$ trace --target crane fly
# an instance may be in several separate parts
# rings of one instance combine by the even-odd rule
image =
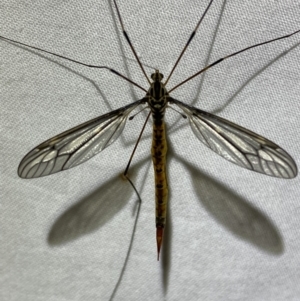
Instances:
[[[153,126],[153,135],[151,152],[153,162],[155,183],[156,221],[156,237],[158,259],[162,243],[164,230],[166,222],[166,216],[168,197],[168,186],[166,172],[166,159],[167,153],[166,130],[164,117],[168,105],[175,105],[181,110],[182,116],[188,119],[193,132],[202,143],[227,160],[244,168],[275,177],[290,179],[297,176],[297,167],[291,156],[284,150],[276,144],[265,138],[251,131],[222,118],[189,105],[171,97],[170,93],[185,83],[203,73],[212,67],[229,58],[251,49],[289,37],[299,32],[299,30],[289,34],[253,45],[237,51],[217,60],[189,77],[169,90],[166,88],[170,78],[186,50],[193,39],[201,23],[213,2],[210,0],[205,10],[185,45],[166,80],[163,83],[163,74],[158,70],[151,74],[151,80],[149,79],[125,28],[116,0],[113,0],[116,13],[124,36],[150,87],[146,89],[110,67],[91,65],[48,51],[3,37],[1,39],[55,56],[91,68],[106,69],[144,91],[146,95],[139,100],[84,123],[60,134],[42,143],[29,152],[22,160],[18,168],[18,175],[22,178],[35,178],[45,176],[74,167],[86,161],[110,145],[119,137],[123,130],[128,117],[133,110],[142,105],[146,105],[149,110],[148,115],[124,174],[137,193],[134,185],[127,175],[131,160],[149,117],[152,114]]]

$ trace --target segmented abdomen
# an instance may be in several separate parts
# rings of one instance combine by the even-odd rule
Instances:
[[[165,123],[163,119],[153,120],[153,132],[152,151],[151,149],[153,164],[154,166],[155,184],[156,214],[157,242],[158,253],[159,253],[163,235],[163,230],[165,226],[166,220],[167,205],[168,195],[168,188],[166,174],[166,159],[167,147],[165,127]]]

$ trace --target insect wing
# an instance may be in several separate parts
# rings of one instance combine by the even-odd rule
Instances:
[[[129,105],[96,118],[62,133],[44,142],[29,152],[22,160],[18,169],[18,175],[22,178],[34,178],[48,175],[71,168],[85,162],[111,144],[117,139],[123,130],[128,116],[132,110],[144,102],[140,100]]]
[[[257,172],[276,177],[283,178],[294,178],[297,174],[297,167],[293,159],[289,154],[277,145],[269,140],[253,132],[222,118],[198,109],[187,105],[173,98],[171,102],[182,109],[189,119],[192,130],[199,140],[222,157],[240,166]]]

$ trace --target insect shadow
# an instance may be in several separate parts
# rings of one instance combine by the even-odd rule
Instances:
[[[95,231],[100,228],[108,222],[124,208],[133,197],[137,200],[137,196],[129,183],[119,175],[113,177],[103,184],[97,189],[70,207],[57,218],[50,230],[48,236],[48,243],[53,246],[61,245],[70,242]],[[132,171],[139,170],[143,165],[149,161],[149,157],[148,157],[133,165]],[[135,177],[134,172],[131,176],[134,181]],[[143,186],[144,181],[141,181]]]
[[[139,215],[142,205],[137,198],[137,196],[129,183],[119,175],[112,178],[102,185],[96,190],[82,199],[59,216],[51,228],[48,235],[48,243],[52,246],[58,246],[76,240],[82,236],[87,235],[96,231],[102,227],[121,211],[129,202],[133,197],[137,201],[132,212],[133,220],[132,232],[131,237],[127,240],[129,241],[123,265],[109,300],[112,301],[120,286],[129,260],[133,245],[138,222]],[[146,164],[150,165],[150,157],[148,156],[131,167],[131,176],[133,181],[136,177],[133,171],[140,170],[142,166]],[[140,186],[138,187],[139,191],[143,189],[147,176],[146,172]],[[168,237],[168,230],[167,233],[166,237]]]
[[[174,159],[182,164],[190,175],[192,185],[199,201],[215,220],[236,236],[248,242],[261,250],[274,255],[279,255],[283,253],[284,249],[283,241],[279,231],[275,224],[260,210],[253,205],[245,198],[212,177],[208,175],[192,164],[182,156],[177,153],[171,152]]]
[[[264,70],[279,58],[288,52],[287,50],[285,53],[280,55],[272,61],[273,62],[268,63],[268,65],[263,68],[249,79],[247,83],[245,83],[243,87],[238,91],[237,92],[234,96],[236,96],[238,92],[240,92],[245,86],[247,84],[255,77],[259,75],[260,72],[264,72],[262,71]],[[89,79],[85,77],[83,78],[85,78],[91,82],[93,83],[97,90],[101,93],[100,89],[95,84],[94,82]],[[221,9],[225,9],[224,8],[226,1],[223,2],[223,8]],[[221,22],[218,22],[218,26],[216,27],[216,31],[217,33],[217,29],[220,23]],[[71,71],[70,68],[64,66],[64,68],[66,68]],[[233,98],[228,101],[229,104],[231,102]],[[292,49],[297,46],[297,45],[290,48]],[[199,89],[199,96],[200,94],[200,88]],[[132,90],[132,93],[134,93],[134,90]],[[51,59],[47,58],[48,59],[51,61],[52,61]],[[102,95],[105,100],[103,93]],[[208,55],[208,59],[209,57],[211,55]],[[147,137],[143,138],[146,139]],[[217,34],[213,35],[216,36],[216,35]],[[76,74],[78,74],[77,71]],[[111,4],[110,1],[109,3]],[[28,48],[27,50],[29,51]],[[129,73],[129,68],[128,71]],[[200,86],[201,88],[201,85],[199,85]],[[40,55],[39,53],[38,55]],[[73,70],[72,72],[74,72]],[[174,130],[176,130],[175,128]],[[211,48],[212,50],[212,47]],[[172,130],[171,131],[172,133]]]
[[[240,197],[228,192],[225,186],[219,185],[219,190],[214,187],[215,191],[220,192],[220,195],[229,195],[229,199],[235,200],[228,207],[233,207],[237,208],[234,212],[238,211],[243,213],[245,208],[251,213],[246,223],[252,225],[254,220],[255,228],[270,229],[271,236],[276,237],[277,232],[275,228],[270,221],[269,221],[256,209],[249,206],[242,206],[242,208],[238,207],[237,204],[241,199]],[[67,221],[69,225],[73,225],[71,223],[80,224],[80,219],[74,221],[71,217],[74,217],[74,213],[76,213],[76,218],[82,216],[85,218],[90,214],[87,214],[87,216],[80,214],[81,212],[90,213],[84,206],[90,207],[92,206],[86,202],[74,205],[71,209],[58,219],[51,231],[49,235],[49,242],[56,243],[60,241],[59,238],[64,238],[64,235],[56,236],[55,233],[57,233],[55,225],[61,230],[61,234],[65,233],[63,226],[65,225],[64,222]],[[105,218],[103,219],[103,213],[99,209],[100,215],[95,214],[95,216],[89,216],[89,220],[91,223],[83,226],[83,228],[78,227],[76,228],[84,231],[79,231],[75,233],[74,237],[78,237],[84,233],[88,233],[94,231],[100,225],[93,222],[102,218],[104,223],[106,222]],[[255,235],[249,235],[247,236],[245,231],[239,232],[235,230],[239,229],[244,227],[236,227],[236,225],[227,225],[222,217],[217,216],[217,219],[227,226],[233,232],[241,236],[241,237],[245,237],[250,241],[252,240],[250,238],[256,238],[252,239],[258,246],[268,249],[268,246],[272,246],[271,249],[274,250],[277,248],[273,248],[274,244],[267,244],[267,248],[259,241]],[[101,186],[101,194],[105,197],[108,193],[108,192],[114,185],[110,179],[105,185]],[[193,180],[196,189],[197,185],[195,184],[194,180],[198,178],[196,174],[196,170],[192,168],[189,164],[186,164],[191,170],[194,175]],[[203,174],[200,178],[202,182],[206,183],[209,178]],[[89,200],[95,200],[97,194],[93,194],[89,196]],[[112,214],[108,213],[107,216],[109,218],[115,214],[116,210],[112,210]],[[131,197],[128,190],[128,194],[123,192],[122,197]],[[68,238],[72,238],[72,234],[69,230],[67,226]],[[209,197],[205,195],[201,195],[204,200],[209,199]],[[276,241],[280,241],[280,236],[278,234]],[[247,83],[255,77],[253,75]],[[281,245],[275,242],[276,247]],[[209,206],[210,212],[214,212]],[[179,157],[183,163],[184,159]],[[223,203],[228,204],[228,200]],[[94,208],[91,209],[92,213],[96,213],[93,212]],[[116,181],[116,178],[111,179]],[[266,68],[271,64],[270,62]],[[62,240],[67,241],[66,238]],[[105,204],[108,201],[104,201]],[[276,60],[275,58],[272,63]],[[278,58],[282,56],[281,54]],[[264,238],[264,243],[266,240]],[[291,47],[293,48],[297,46]]]
[[[190,176],[192,186],[199,202],[209,213],[209,214],[229,232],[263,251],[273,255],[279,255],[283,253],[284,249],[283,239],[276,225],[260,210],[254,206],[245,198],[223,184],[219,181],[203,172],[177,152],[175,152],[172,143],[172,139],[168,139],[168,162],[167,167],[171,166],[171,161],[179,162]],[[162,287],[165,295],[167,294],[171,268],[172,254],[172,215],[168,211],[168,216],[161,261],[162,273]],[[171,197],[173,189],[171,185],[170,190]],[[167,209],[171,211],[171,205]]]

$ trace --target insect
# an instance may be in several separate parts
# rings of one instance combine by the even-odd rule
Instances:
[[[125,29],[123,22],[116,0],[113,0],[118,19],[121,26],[122,32],[150,86],[147,90],[117,71],[106,66],[89,65],[67,57],[16,41],[0,36],[1,39],[34,49],[91,68],[106,69],[134,85],[146,93],[141,99],[130,104],[96,118],[60,134],[42,143],[29,152],[21,161],[18,170],[18,175],[22,178],[35,178],[48,175],[74,167],[86,161],[113,143],[120,135],[131,112],[138,107],[144,105],[150,110],[145,125],[151,114],[153,122],[153,137],[151,151],[154,169],[155,181],[156,223],[156,236],[158,259],[162,244],[165,225],[168,197],[168,187],[166,171],[167,141],[166,143],[165,112],[169,105],[174,105],[178,107],[184,118],[188,118],[192,129],[197,138],[208,147],[227,160],[244,168],[275,177],[288,179],[293,178],[297,175],[297,167],[291,156],[279,146],[267,139],[251,131],[222,118],[186,104],[172,97],[170,93],[182,85],[216,65],[229,58],[251,49],[289,37],[299,32],[299,30],[289,34],[257,44],[250,46],[219,59],[189,77],[167,91],[167,85],[180,60],[193,39],[213,0],[210,1],[165,81],[159,70],[151,74],[150,80],[135,50]],[[126,177],[131,160],[124,173]],[[134,185],[127,176],[134,189]]]

